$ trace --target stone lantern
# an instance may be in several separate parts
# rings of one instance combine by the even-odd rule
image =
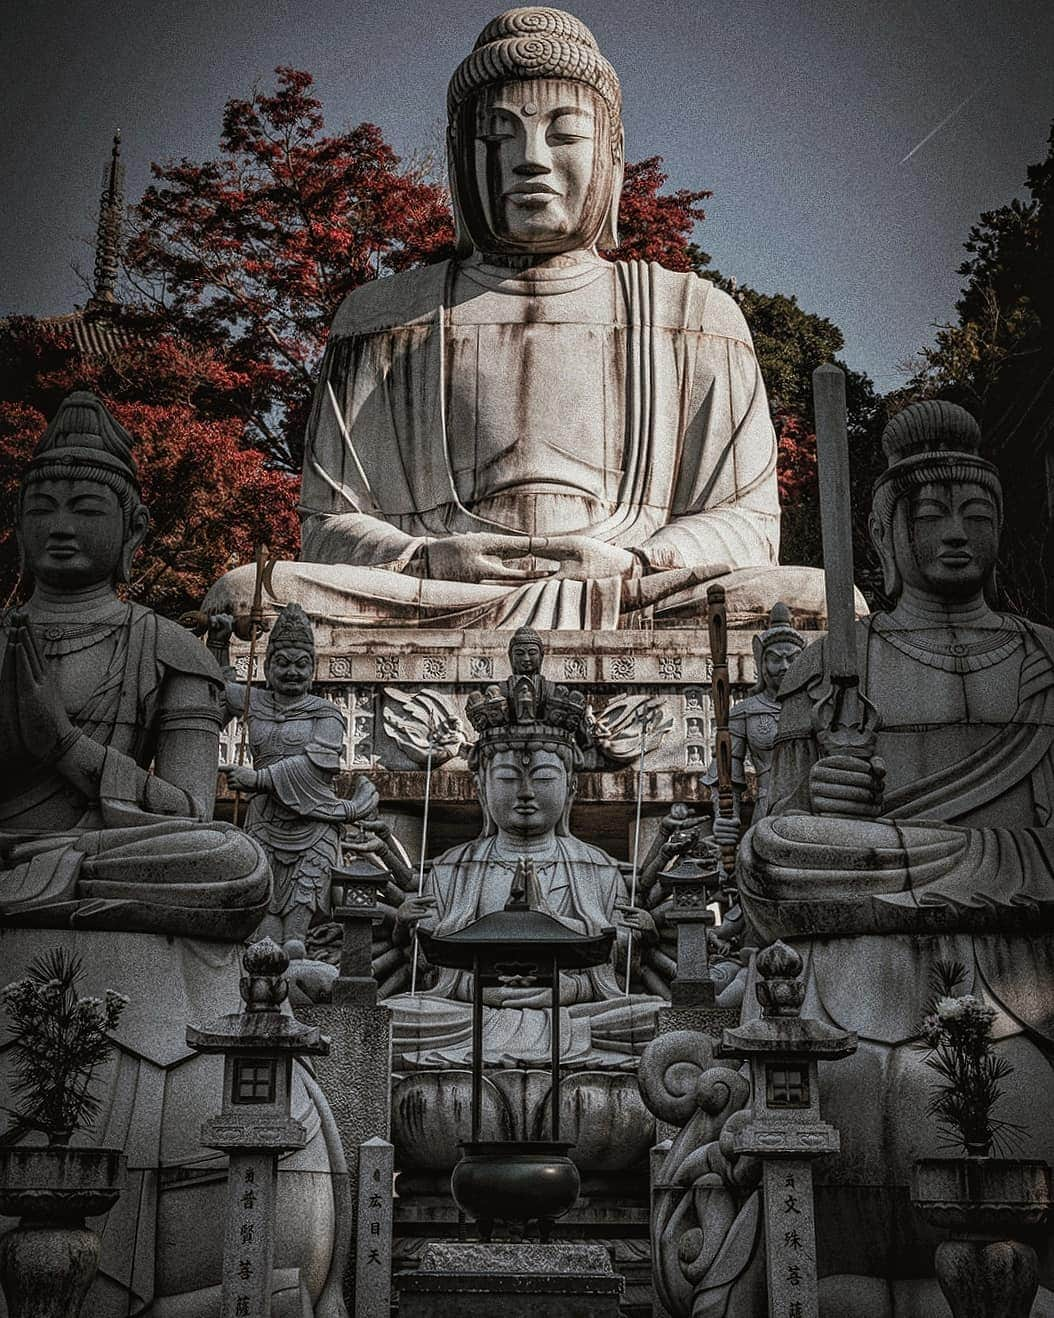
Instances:
[[[221,1318],[270,1313],[278,1162],[279,1153],[302,1148],[308,1139],[304,1125],[291,1115],[293,1058],[306,1054],[325,1055],[330,1047],[317,1026],[306,1026],[281,1010],[289,990],[284,974],[289,965],[286,953],[267,937],[246,951],[240,988],[245,1007],[202,1028],[187,1028],[187,1044],[198,1052],[223,1054],[224,1066],[221,1112],[202,1124],[202,1144],[229,1154],[227,1217],[225,1231]]]
[[[667,918],[676,927],[677,935],[676,975],[671,984],[671,1002],[674,1007],[713,1007],[715,1000],[715,990],[709,969],[708,932],[716,920],[708,905],[720,883],[720,874],[716,862],[709,864],[697,857],[682,856],[658,876],[662,890],[672,896],[672,909]]]
[[[752,1093],[752,1120],[734,1133],[734,1151],[762,1158],[769,1307],[769,1314],[782,1318],[789,1310],[799,1318],[818,1318],[818,1304],[812,1159],[840,1150],[839,1132],[821,1119],[818,1062],[847,1057],[857,1049],[857,1035],[800,1015],[805,990],[800,978],[804,962],[794,949],[778,941],[758,954],[756,991],[762,1016],[724,1032],[715,1056],[749,1061]]]
[[[391,877],[388,871],[365,857],[356,857],[347,866],[333,867],[330,872],[333,918],[341,924],[343,933],[339,974],[333,985],[332,1002],[340,1007],[350,1005],[375,1006],[377,1002],[377,986],[372,967],[373,925],[381,920],[382,914],[378,903],[384,894]]]

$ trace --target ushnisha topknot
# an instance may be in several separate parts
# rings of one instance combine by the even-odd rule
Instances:
[[[112,416],[99,398],[87,391],[77,391],[64,399],[36,447],[32,460],[27,466],[23,482],[43,475],[60,476],[67,472],[78,478],[85,468],[111,472],[124,478],[139,496],[140,489],[137,469],[132,453],[134,438]]]
[[[613,136],[617,137],[621,129],[621,88],[615,71],[601,53],[591,31],[572,14],[554,8],[531,6],[507,10],[487,24],[471,51],[454,72],[447,92],[448,115],[452,120],[463,103],[484,87],[514,80],[542,78],[564,78],[591,86],[605,102],[611,116]]]
[[[948,450],[977,455],[981,444],[981,430],[975,418],[961,406],[942,400],[931,400],[910,405],[892,418],[883,431],[882,445],[890,465],[921,454]]]
[[[285,606],[278,614],[269,634],[266,653],[268,657],[279,649],[294,649],[303,650],[313,655],[315,651],[314,635],[312,625],[307,615],[299,604],[292,603]]]
[[[980,456],[981,432],[977,421],[961,406],[942,400],[929,400],[908,406],[891,419],[882,433],[882,444],[889,464],[873,486],[872,520],[884,535],[888,533],[897,501],[912,489],[924,484],[969,480],[988,490],[1002,515],[1002,493],[997,467]]]
[[[509,651],[517,644],[533,643],[544,650],[544,646],[540,636],[534,628],[527,624],[523,624],[516,629],[510,642]]]

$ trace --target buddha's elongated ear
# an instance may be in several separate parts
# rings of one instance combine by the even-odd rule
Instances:
[[[149,513],[146,507],[140,503],[132,511],[119,565],[117,580],[121,583],[127,583],[130,579],[132,562],[136,553],[144,541],[149,529]]]
[[[470,256],[474,250],[475,246],[467,224],[459,196],[457,160],[459,151],[458,136],[458,123],[464,124],[459,120],[448,124],[446,138],[448,178],[455,232],[455,253],[457,258],[463,260]]]
[[[620,126],[611,146],[612,158],[612,181],[610,202],[603,226],[599,235],[597,245],[601,251],[611,251],[619,246],[618,228],[618,215],[624,176],[624,133]]]
[[[898,599],[902,589],[902,579],[896,563],[893,547],[893,532],[891,519],[887,524],[873,510],[869,517],[869,533],[879,559],[883,578],[883,592],[890,601]]]

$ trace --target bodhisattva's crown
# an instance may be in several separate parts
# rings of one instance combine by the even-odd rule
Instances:
[[[44,470],[48,475],[60,474],[62,470],[89,467],[118,473],[139,492],[138,474],[133,456],[133,437],[111,414],[99,398],[86,391],[77,391],[68,395],[62,402],[36,447],[23,480]]]
[[[471,692],[466,703],[466,715],[478,733],[480,746],[493,742],[520,745],[536,742],[554,742],[582,747],[589,741],[586,700],[583,693],[563,685],[553,686],[543,679],[513,675],[505,684],[488,686],[484,692]]]

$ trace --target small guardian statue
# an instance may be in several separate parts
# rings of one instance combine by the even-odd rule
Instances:
[[[732,772],[735,813],[731,818],[715,813],[713,834],[719,842],[738,843],[741,830],[740,805],[746,786],[745,764],[748,759],[756,775],[756,793],[752,819],[759,820],[767,812],[770,772],[779,719],[778,694],[781,682],[792,662],[806,645],[806,638],[791,625],[789,608],[780,601],[770,612],[768,629],[752,639],[757,681],[747,696],[735,703],[730,712],[729,724],[732,740]],[[718,779],[715,759],[707,769],[704,781],[713,785]]]
[[[297,604],[282,609],[269,633],[264,664],[266,687],[249,689],[235,680],[228,658],[233,619],[227,614],[210,618],[209,647],[222,663],[225,676],[225,721],[248,712],[248,741],[253,765],[223,764],[231,788],[251,794],[245,825],[246,832],[260,843],[270,860],[274,883],[271,901],[256,936],[273,938],[292,956],[302,959],[309,926],[329,913],[329,872],[341,861],[341,827],[375,814],[377,790],[360,775],[350,799],[337,797],[333,781],[340,770],[346,727],[343,713],[331,702],[311,693],[315,664],[314,634],[309,618]]]

